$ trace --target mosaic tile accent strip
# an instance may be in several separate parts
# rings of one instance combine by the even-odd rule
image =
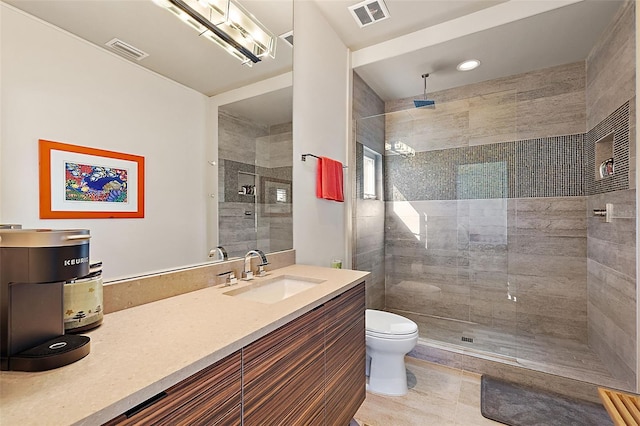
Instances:
[[[386,192],[388,200],[437,200],[578,196],[584,194],[582,155],[584,143],[584,134],[572,135],[458,148],[416,153],[415,157],[386,156],[385,176]]]
[[[396,155],[385,156],[385,194],[388,201],[440,200],[582,196],[629,189],[629,103],[627,102],[586,134],[576,134],[439,150],[419,152],[413,157],[406,158]],[[615,174],[601,179],[595,175],[595,142],[613,133],[613,155],[615,163]]]
[[[227,202],[232,202],[249,203],[253,204],[255,200],[253,196],[242,195],[238,193],[239,185],[239,172],[254,174],[256,174],[256,166],[252,164],[243,163],[225,159],[219,159],[219,163],[223,166],[219,169],[222,175],[218,177],[224,188],[224,200]]]
[[[510,198],[543,197],[578,196],[584,195],[584,134],[561,136],[520,141],[516,142],[516,195]]]
[[[485,199],[492,198],[504,198],[508,193],[507,163],[504,161],[486,163],[464,164],[458,166],[457,181],[457,194],[460,199],[479,198]]]
[[[587,193],[591,195],[621,190],[629,189],[629,128],[630,124],[629,107],[629,102],[627,102],[588,132],[586,136],[586,151],[587,155],[584,173],[586,177]],[[615,166],[615,172],[613,175],[601,178],[595,174],[596,167],[595,152],[595,143],[610,134],[613,134],[613,155]]]

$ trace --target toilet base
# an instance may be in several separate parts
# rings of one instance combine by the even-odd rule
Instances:
[[[389,396],[404,396],[408,391],[406,370],[404,360],[404,355],[393,354],[389,355],[383,353],[379,353],[372,357],[367,356],[366,372],[368,376],[367,391],[377,394]]]

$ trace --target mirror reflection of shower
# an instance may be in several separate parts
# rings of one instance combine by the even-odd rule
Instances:
[[[245,100],[231,103],[219,107],[218,122],[218,215],[219,243],[227,249],[230,257],[242,256],[250,250],[257,248],[268,253],[292,248],[292,172],[293,150],[291,97],[293,88],[287,87]]]

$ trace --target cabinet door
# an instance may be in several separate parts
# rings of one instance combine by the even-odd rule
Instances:
[[[240,413],[241,409],[241,351],[233,354],[193,375],[153,398],[153,401],[140,407],[135,407],[127,413],[111,421],[107,425],[221,425],[241,425]]]
[[[363,283],[328,302],[326,308],[326,425],[348,425],[350,421],[366,397],[365,360],[366,356],[365,337],[365,288]]]
[[[243,418],[245,426],[281,424],[286,425],[303,425],[324,424],[324,307],[319,307],[249,345],[243,349],[243,369],[244,381]]]

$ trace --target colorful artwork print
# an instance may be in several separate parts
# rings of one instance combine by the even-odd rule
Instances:
[[[127,203],[127,170],[94,165],[65,162],[66,173],[65,174],[65,201],[79,201],[100,202]]]

